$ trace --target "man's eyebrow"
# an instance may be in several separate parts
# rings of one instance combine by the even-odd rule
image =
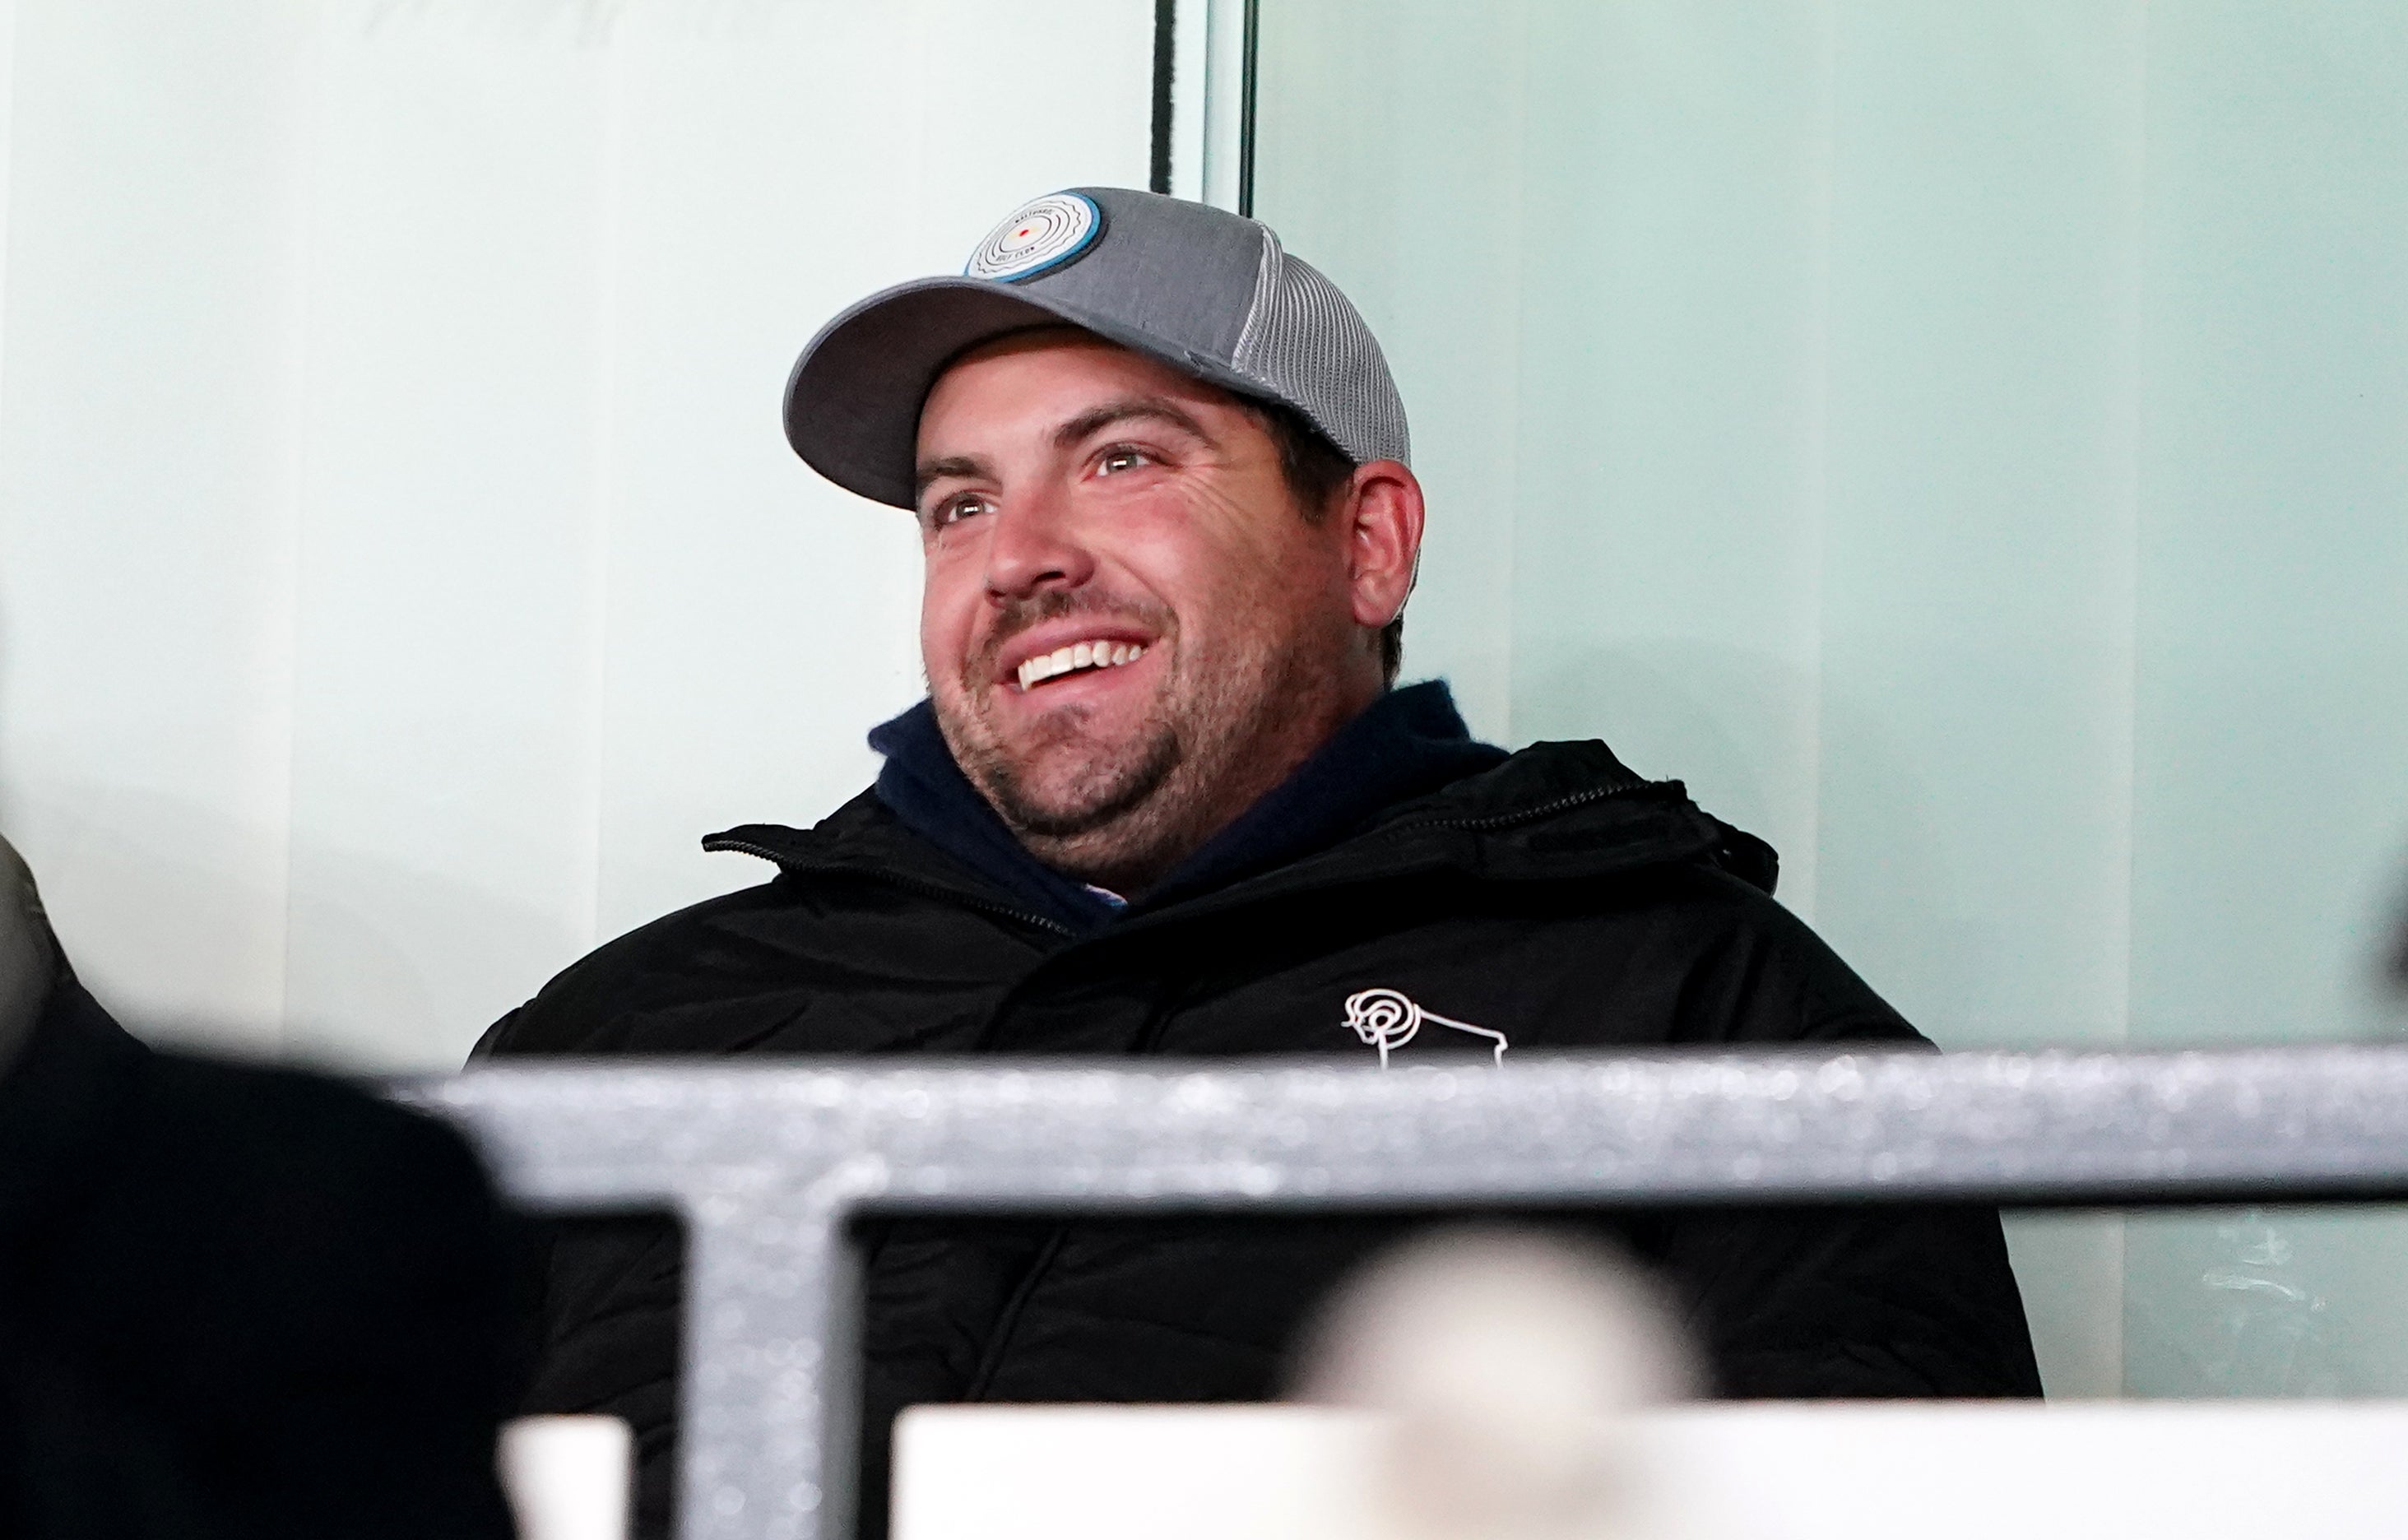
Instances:
[[[1126,421],[1150,420],[1166,422],[1209,443],[1214,440],[1193,416],[1167,399],[1155,397],[1134,397],[1103,405],[1065,422],[1054,434],[1055,448],[1068,449],[1108,425]]]
[[[974,479],[988,474],[985,463],[972,456],[949,456],[923,462],[915,468],[914,497],[924,493],[931,483],[941,478],[953,478]]]
[[[1134,397],[1105,404],[1062,423],[1052,435],[1055,448],[1067,449],[1113,423],[1131,421],[1150,420],[1168,423],[1207,442],[1214,440],[1193,416],[1166,398]],[[915,470],[915,499],[937,480],[952,478],[973,479],[993,477],[987,463],[973,456],[947,456],[922,462]]]

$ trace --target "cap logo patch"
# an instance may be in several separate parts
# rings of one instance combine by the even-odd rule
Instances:
[[[1104,224],[1102,210],[1093,200],[1075,192],[1056,192],[1030,202],[996,227],[973,251],[963,272],[968,277],[1010,282],[1021,281],[1069,264],[1089,250],[1101,235]]]

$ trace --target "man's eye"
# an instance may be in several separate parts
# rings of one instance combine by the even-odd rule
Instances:
[[[1146,451],[1133,447],[1123,446],[1106,449],[1098,457],[1097,469],[1098,475],[1109,475],[1126,470],[1150,463],[1153,457]]]
[[[962,494],[946,500],[935,506],[928,514],[928,523],[935,528],[942,528],[957,522],[966,518],[990,511],[990,504],[982,495]]]

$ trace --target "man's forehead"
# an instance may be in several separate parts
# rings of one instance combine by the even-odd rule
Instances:
[[[1048,429],[1095,407],[1138,396],[1173,401],[1184,406],[1237,406],[1236,395],[1144,354],[1083,330],[1066,326],[1030,329],[979,346],[950,363],[933,384],[924,406],[917,437],[921,453],[927,453],[932,427],[953,422],[967,394]]]
[[[966,369],[1004,360],[1033,357],[1065,362],[1075,367],[1083,364],[1096,374],[1142,375],[1202,393],[1221,394],[1216,389],[1148,355],[1085,329],[1065,324],[1032,327],[995,338],[968,349],[947,363],[930,387],[931,399]]]

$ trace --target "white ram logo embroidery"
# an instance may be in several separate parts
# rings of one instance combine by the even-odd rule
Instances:
[[[1509,1044],[1503,1034],[1430,1012],[1398,991],[1377,987],[1354,993],[1345,1002],[1346,1023],[1364,1044],[1378,1049],[1382,1069],[1387,1068],[1390,1052],[1410,1043],[1426,1022],[1494,1040],[1495,1062],[1500,1065]]]

